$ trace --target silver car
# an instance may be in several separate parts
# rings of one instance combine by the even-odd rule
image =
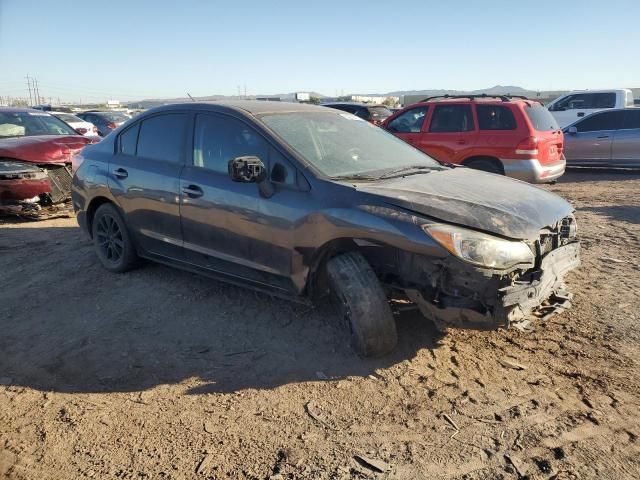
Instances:
[[[640,108],[626,108],[622,109],[612,109],[595,113],[572,124],[563,130],[565,135],[564,152],[569,166],[640,167]]]

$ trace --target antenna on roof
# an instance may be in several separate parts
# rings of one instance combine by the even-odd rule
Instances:
[[[190,95],[191,94],[187,92],[188,97],[192,100],[191,101],[195,102],[195,99]]]

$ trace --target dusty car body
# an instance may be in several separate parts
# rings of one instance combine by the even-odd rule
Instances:
[[[21,214],[37,214],[42,206],[57,204],[69,200],[71,189],[71,158],[93,140],[78,134],[68,125],[47,113],[35,110],[3,107],[0,111],[0,211]]]
[[[453,168],[442,165],[388,133],[348,113],[306,105],[258,102],[176,104],[152,109],[130,121],[100,143],[85,148],[73,184],[73,201],[80,226],[92,237],[101,264],[115,273],[130,269],[138,256],[304,302],[331,293],[342,307],[357,349],[362,355],[382,355],[395,347],[396,331],[388,299],[408,299],[440,327],[451,326],[484,329],[521,325],[568,308],[570,297],[565,288],[564,276],[579,264],[579,245],[572,205],[555,195],[526,183],[462,167]],[[167,138],[177,130],[173,157],[165,156]],[[152,130],[163,149],[154,148]],[[215,137],[222,130],[229,131],[228,137]],[[157,126],[167,119],[166,131]],[[203,129],[209,122],[215,129]]]

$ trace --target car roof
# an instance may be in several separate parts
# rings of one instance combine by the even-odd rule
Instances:
[[[260,114],[275,113],[312,112],[322,112],[326,113],[327,109],[320,106],[289,102],[264,101],[252,100],[245,100],[229,101],[226,100],[222,101],[196,102],[188,102],[169,104],[153,108],[145,111],[144,114],[169,110],[174,110],[178,108],[189,110],[191,109],[200,110],[233,110],[245,114],[256,115]]]
[[[331,102],[327,103],[324,103],[320,105],[323,106],[330,106],[328,107],[342,105],[352,106],[365,107],[363,108],[374,107],[385,107],[386,109],[385,105],[377,104],[369,104],[358,102]]]
[[[38,113],[42,114],[43,113],[49,114],[50,112],[32,108],[26,107],[8,107],[0,106],[0,112],[13,113],[24,113],[31,112]]]
[[[562,95],[565,96],[574,94],[578,94],[601,93],[624,92],[632,91],[631,89],[623,88],[614,89],[589,90],[576,90],[568,92]]]

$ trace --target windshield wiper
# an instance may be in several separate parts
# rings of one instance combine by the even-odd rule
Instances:
[[[332,180],[374,180],[378,179],[378,177],[370,175],[364,174],[348,174],[346,175],[333,176],[329,178]]]
[[[391,178],[397,176],[413,175],[416,174],[428,173],[433,170],[437,170],[437,168],[421,165],[410,165],[390,171],[376,178],[380,179],[384,179]]]

